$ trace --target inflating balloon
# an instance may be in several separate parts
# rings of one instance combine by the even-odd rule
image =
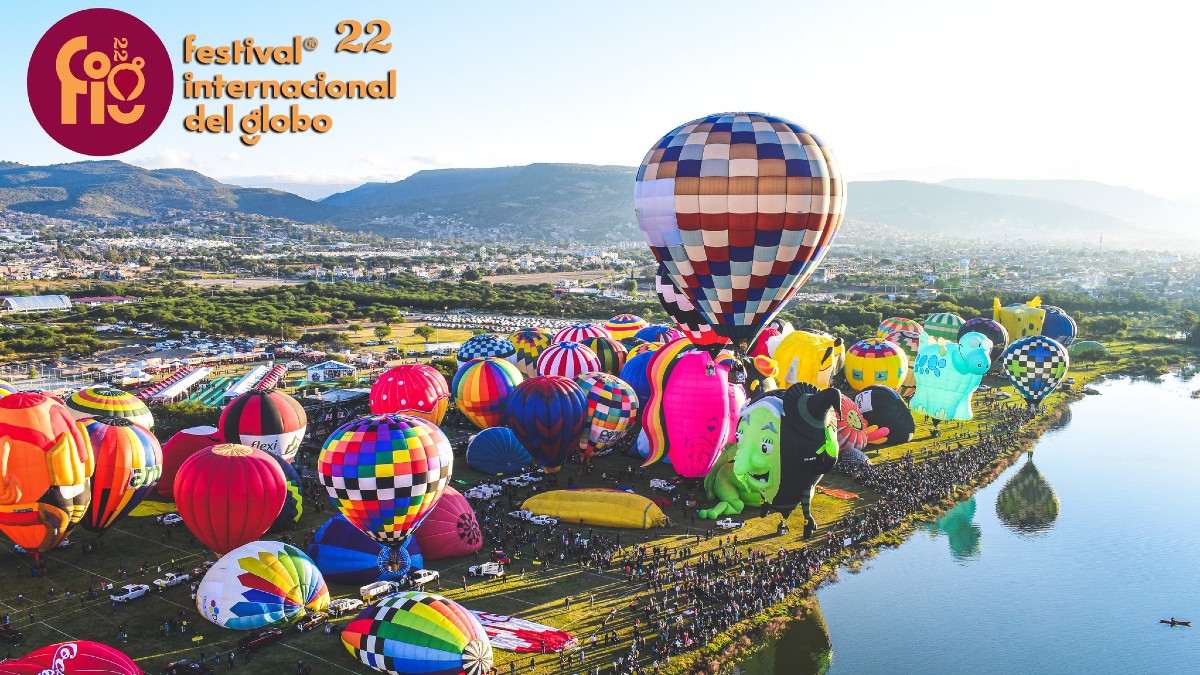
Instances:
[[[638,316],[630,314],[620,314],[612,318],[606,323],[604,327],[615,340],[622,340],[632,337],[641,329],[647,326],[648,322]]]
[[[253,390],[237,397],[226,406],[220,418],[219,426],[224,442],[245,445],[263,450],[291,462],[297,453],[307,428],[307,416],[302,406],[291,396],[281,392],[268,390]]]
[[[513,390],[524,378],[515,365],[498,358],[472,359],[462,365],[456,374],[451,385],[457,407],[464,417],[481,429],[485,429],[502,424],[506,406]]]
[[[660,262],[655,279],[655,289],[659,302],[684,335],[695,344],[703,346],[727,344],[730,340],[717,334],[704,316],[695,306],[687,295],[680,291],[671,279],[666,267]],[[638,331],[637,336],[649,341],[669,341],[677,338],[665,332],[647,330],[655,327],[647,327],[645,331]]]
[[[1004,373],[1016,390],[1032,408],[1037,405],[1056,389],[1065,377],[1069,367],[1069,353],[1065,347],[1053,339],[1039,335],[1031,335],[1016,340],[1007,347],[1002,357]]]
[[[288,626],[308,612],[326,610],[330,602],[329,592],[321,572],[309,557],[297,547],[276,541],[254,541],[232,550],[207,571],[196,589],[195,600],[197,608],[206,619],[221,627],[239,630],[249,630],[272,626]]]
[[[549,331],[541,328],[520,328],[509,338],[516,350],[516,366],[525,376],[532,377],[537,375],[536,367],[537,360],[543,350],[551,344],[554,335]]]
[[[458,604],[440,596],[417,591],[411,591],[388,596],[376,605],[370,606],[347,624],[341,634],[342,642],[352,656],[376,670],[393,675],[487,675],[493,668],[492,647],[482,625],[471,613]]]
[[[853,399],[869,427],[876,428],[875,441],[881,445],[892,445],[906,443],[912,440],[915,430],[915,423],[909,407],[895,390],[881,385],[872,385],[859,392]]]
[[[89,436],[95,457],[95,469],[92,479],[92,499],[82,523],[87,530],[102,532],[134,509],[154,487],[162,470],[162,450],[155,436],[147,429],[126,418],[97,417],[80,421]]]
[[[1041,334],[1046,311],[1042,308],[1040,297],[1036,297],[1024,304],[1016,304],[1005,306],[1001,306],[999,298],[994,298],[993,309],[993,319],[1003,325],[1010,339],[1016,340],[1022,337]]]
[[[216,427],[206,426],[199,426],[180,430],[162,446],[163,468],[156,487],[159,496],[174,500],[173,489],[176,475],[181,465],[192,455],[205,448],[223,443],[220,433]]]
[[[18,391],[15,386],[8,382],[0,379],[0,398],[17,392]]]
[[[879,384],[898,390],[905,378],[909,367],[908,358],[899,346],[882,338],[871,338],[857,342],[847,350],[845,364],[845,374],[847,382],[856,392],[868,386]]]
[[[619,373],[627,358],[627,349],[619,342],[612,338],[602,337],[592,337],[584,339],[581,343],[592,351],[596,356],[599,362],[601,371],[615,376]]]
[[[609,489],[586,489],[554,490],[536,494],[522,503],[522,508],[536,514],[556,517],[567,523],[616,528],[647,529],[668,526],[670,522],[659,506],[645,496],[621,490]]]
[[[481,358],[496,358],[515,363],[517,358],[515,345],[509,340],[495,335],[485,333],[471,337],[461,345],[456,354],[456,358],[460,366],[474,359]]]
[[[605,453],[631,430],[636,428],[639,400],[632,387],[616,376],[605,373],[587,373],[576,378],[576,382],[585,393],[586,407],[583,431],[579,439],[579,446],[582,456],[586,459],[598,453]]]
[[[404,577],[411,568],[420,568],[424,566],[424,560],[415,537],[410,537],[403,547],[381,545],[349,522],[343,515],[337,514],[324,523],[316,532],[307,553],[329,582],[349,584],[364,584],[379,580],[396,580]]]
[[[619,378],[630,386],[636,394],[640,407],[644,407],[649,400],[651,388],[648,372],[649,363],[654,351],[646,351],[627,359],[625,366],[620,371]]]
[[[849,450],[863,450],[869,444],[882,444],[886,439],[889,432],[867,422],[854,400],[842,394],[841,410],[837,417],[839,450],[843,452]]]
[[[684,341],[676,341],[655,352],[647,370],[653,391],[643,412],[642,425],[650,441],[651,453],[645,464],[650,464],[668,454],[676,471],[685,478],[703,478],[717,460],[732,423],[729,417],[729,366],[716,364],[710,353],[687,347],[682,351],[672,347]]]
[[[909,404],[912,410],[929,416],[935,420],[954,420],[965,421],[973,418],[972,397],[990,366],[991,341],[981,333],[967,333],[957,342],[949,342],[922,336],[918,355],[913,369],[916,380],[916,392]]]
[[[439,371],[427,364],[404,364],[385,371],[371,387],[369,400],[371,412],[377,414],[402,413],[424,418],[441,425],[449,404],[450,391],[445,378]]]
[[[439,560],[470,555],[480,550],[483,544],[482,534],[474,511],[467,499],[452,487],[447,486],[443,494],[427,517],[423,520],[414,532],[414,536],[424,557],[429,560]]]
[[[300,476],[291,464],[272,454],[285,477],[286,489],[285,500],[280,512],[268,531],[273,532],[282,532],[290,529],[298,523],[303,514],[303,487]]]
[[[15,543],[30,551],[45,552],[54,548],[66,537],[71,526],[83,519],[91,499],[90,479],[95,468],[93,451],[89,437],[63,404],[40,393],[19,392],[0,398],[0,529]]]
[[[453,465],[453,456],[449,440],[438,427],[425,419],[402,415],[378,415],[351,420],[334,431],[326,441],[318,459],[318,474],[320,481],[339,510],[353,524],[381,544],[399,546],[431,510],[449,482]]]
[[[220,555],[259,538],[268,530],[282,510],[287,494],[286,478],[274,459],[262,449],[234,444],[222,444],[203,449],[189,457],[180,468],[176,477],[174,490],[178,511],[188,529],[204,544]]]
[[[556,332],[551,343],[572,342],[582,342],[584,339],[592,337],[613,337],[602,325],[591,323],[577,323]]]
[[[512,429],[517,438],[535,460],[549,473],[557,472],[572,452],[577,449],[580,436],[583,431],[587,406],[585,393],[573,380],[560,376],[550,375],[531,378],[521,383],[513,392],[506,414],[506,426]]]
[[[144,671],[129,657],[117,649],[101,643],[83,640],[51,644],[36,650],[18,659],[7,659],[0,663],[0,675],[71,675],[75,674],[122,675],[144,675]]]
[[[484,430],[471,439],[467,447],[466,460],[471,468],[489,475],[514,474],[524,472],[533,461],[528,451],[520,442],[512,430],[506,427],[498,426]]]
[[[657,261],[664,263],[673,283],[692,301],[719,335],[748,344],[763,326],[771,320],[817,268],[840,226],[845,204],[845,184],[831,151],[809,132],[786,119],[757,113],[723,113],[698,119],[673,129],[650,149],[636,173],[635,206],[639,224]]]
[[[541,376],[558,376],[572,379],[581,374],[592,372],[601,372],[601,365],[597,356],[587,347],[573,341],[567,341],[554,344],[544,350],[537,360],[537,373]]]
[[[949,341],[957,341],[959,330],[964,323],[964,319],[956,314],[943,312],[933,314],[927,317],[923,325],[923,330],[932,337]]]
[[[83,389],[70,396],[64,403],[76,419],[96,417],[126,418],[146,429],[154,429],[154,420],[151,412],[144,402],[129,392],[105,386],[95,386]]]

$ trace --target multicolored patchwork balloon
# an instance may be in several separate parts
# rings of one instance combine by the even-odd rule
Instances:
[[[897,390],[905,380],[909,366],[907,355],[899,346],[882,338],[870,338],[854,343],[847,352],[845,362],[845,375],[848,383],[855,391],[859,391],[870,385],[880,384]]]
[[[614,375],[618,374],[623,366],[627,357],[627,351],[626,347],[613,338],[599,337],[584,338],[581,343],[592,351],[598,358],[602,372]]]
[[[352,420],[338,428],[326,441],[318,459],[318,474],[332,501],[351,523],[382,544],[400,545],[431,510],[450,480],[453,464],[453,454],[448,439],[438,427],[425,419],[403,415],[376,415]]]
[[[586,395],[586,407],[584,430],[579,439],[579,446],[584,458],[589,458],[595,454],[604,452],[626,435],[629,430],[637,428],[636,424],[639,405],[638,397],[630,385],[613,375],[606,373],[588,373],[577,377],[576,381]]]
[[[321,611],[329,607],[330,597],[324,578],[314,562],[296,546],[268,540],[250,542],[227,553],[206,573],[196,589],[195,601],[197,608],[206,619],[219,626],[239,630],[249,630],[271,626],[287,626],[311,611]]]
[[[632,314],[620,314],[610,319],[604,326],[604,327],[614,339],[621,340],[632,337],[642,328],[647,326],[648,322],[640,317]]]
[[[88,434],[93,448],[96,468],[92,480],[92,501],[81,524],[90,531],[103,532],[111,525],[134,509],[154,487],[162,471],[163,459],[161,446],[152,432],[127,418],[98,417],[85,419],[80,422]]]
[[[572,379],[583,373],[602,371],[600,360],[592,350],[581,344],[571,341],[567,341],[554,344],[544,350],[537,360],[537,372],[539,376],[558,376]]]
[[[456,354],[456,359],[460,365],[477,358],[497,358],[516,363],[516,347],[510,340],[494,335],[485,333],[471,337],[461,345]]]
[[[923,330],[932,337],[949,341],[957,341],[959,329],[965,323],[964,319],[956,314],[943,312],[933,314],[927,317],[923,325]]]
[[[105,386],[95,386],[83,389],[70,396],[64,403],[76,419],[96,417],[128,418],[145,429],[153,429],[154,425],[153,415],[145,403],[129,392]]]
[[[672,130],[650,149],[636,173],[635,208],[639,223],[656,259],[665,264],[671,280],[692,301],[719,335],[748,344],[763,326],[771,320],[816,269],[841,225],[845,202],[845,184],[832,152],[807,130],[783,118],[757,113],[722,113],[694,120]]]
[[[225,442],[250,446],[280,456],[290,463],[297,453],[307,428],[307,415],[299,402],[289,395],[282,392],[270,390],[253,390],[237,397],[226,406],[220,418],[219,429]]]
[[[1017,391],[1031,406],[1035,406],[1056,389],[1066,376],[1069,368],[1069,354],[1067,348],[1053,339],[1040,335],[1030,335],[1016,340],[1006,348],[1002,357],[1004,373]]]
[[[370,408],[373,414],[402,413],[424,418],[441,425],[449,404],[450,391],[445,378],[439,371],[427,364],[402,364],[384,372],[372,386],[370,392]]]
[[[524,375],[531,377],[537,375],[536,367],[537,360],[543,350],[552,343],[553,333],[543,328],[520,328],[509,339],[514,345],[516,352],[516,360],[515,364]]]
[[[655,289],[659,302],[684,335],[696,345],[706,345],[727,344],[730,340],[717,334],[703,314],[693,303],[689,296],[681,291],[672,280],[666,266],[660,262],[655,279]],[[634,335],[651,342],[665,342],[678,338],[660,331],[652,331],[648,328]]]
[[[457,408],[470,421],[481,429],[497,426],[503,423],[505,409],[512,391],[525,378],[515,365],[498,358],[479,358],[462,365],[456,374],[451,385]]]
[[[877,337],[881,338],[885,338],[891,333],[902,330],[914,333],[918,333],[922,331],[922,325],[918,322],[908,318],[902,317],[891,317],[883,320],[877,330]]]
[[[392,675],[488,675],[494,665],[491,643],[478,619],[460,605],[443,597],[418,591],[411,591],[388,596],[377,604],[369,607],[347,624],[340,637],[351,655],[378,671]]]
[[[593,337],[613,337],[602,325],[593,323],[577,323],[557,331],[552,339],[552,343],[573,342],[581,342],[583,339]]]
[[[557,375],[532,377],[518,385],[511,396],[506,414],[506,424],[534,459],[549,473],[557,472],[573,450],[577,449],[581,433],[583,432],[586,409],[586,397],[583,391],[573,380]]]

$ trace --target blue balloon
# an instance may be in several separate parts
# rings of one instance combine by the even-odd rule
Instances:
[[[668,326],[656,324],[644,328],[635,333],[634,337],[649,342],[665,342],[668,338],[664,336],[670,333],[674,330]]]
[[[655,352],[650,351],[639,354],[628,360],[619,373],[619,378],[631,386],[638,398],[640,406],[644,409],[648,403],[651,393],[651,385],[648,375],[649,362]]]
[[[317,530],[314,539],[307,552],[326,580],[339,583],[364,584],[379,580],[393,580],[402,578],[409,570],[424,567],[423,559],[415,536],[410,536],[403,547],[390,547],[381,545],[359,530],[339,513],[332,517]]]
[[[1078,335],[1078,329],[1076,323],[1064,310],[1056,306],[1045,305],[1041,307],[1045,311],[1041,334],[1060,343],[1065,347],[1069,347]]]
[[[534,460],[510,428],[504,427],[492,427],[481,432],[472,439],[467,448],[466,459],[469,466],[478,471],[489,474],[502,474],[519,473],[527,469]]]

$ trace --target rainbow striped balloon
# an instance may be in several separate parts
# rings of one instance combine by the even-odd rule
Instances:
[[[160,443],[150,431],[126,418],[99,417],[87,419],[81,422],[91,441],[95,457],[95,470],[92,478],[93,494],[88,510],[81,524],[88,530],[101,532],[134,509],[156,484],[163,468],[163,457]]]
[[[924,329],[918,321],[903,317],[891,317],[883,320],[877,330],[877,337],[882,338],[886,338],[888,334],[896,331],[903,330],[918,333]]]
[[[647,321],[638,316],[630,314],[621,314],[611,318],[604,327],[612,336],[615,340],[622,340],[633,336],[640,330],[648,325]]]
[[[388,596],[378,604],[367,608],[346,626],[341,635],[343,643],[349,652],[363,663],[381,672],[393,675],[488,675],[493,666],[492,646],[481,623],[461,605],[443,597],[418,591],[411,591]]]
[[[297,547],[276,541],[264,540],[247,543],[227,553],[205,574],[196,591],[196,606],[205,619],[225,628],[248,630],[271,626],[284,626],[294,622],[307,612],[324,610],[329,606],[330,596],[325,580],[314,562]]]
[[[593,323],[578,323],[559,330],[554,336],[552,342],[554,343],[569,342],[579,342],[586,338],[593,337],[613,337],[603,326]]]
[[[605,451],[626,435],[635,425],[639,408],[639,400],[632,387],[618,377],[607,373],[586,373],[575,379],[586,396],[586,408],[584,422],[584,431],[579,440],[579,446],[585,458]]]
[[[571,341],[553,344],[542,352],[537,361],[537,372],[539,376],[554,375],[572,379],[581,374],[589,372],[598,372],[602,370],[600,360],[592,350],[581,344]]]
[[[70,396],[64,403],[76,419],[91,417],[105,417],[128,418],[135,423],[147,429],[153,429],[154,423],[153,416],[146,404],[132,394],[119,389],[101,386],[96,386],[83,389]]]
[[[516,366],[501,358],[474,358],[462,366],[455,375],[451,387],[457,407],[466,418],[482,430],[502,424],[506,407],[512,392],[525,378]]]
[[[520,328],[509,338],[516,351],[516,366],[527,376],[536,376],[536,362],[542,351],[552,343],[553,335],[550,331],[542,328]]]
[[[644,342],[630,349],[629,348],[626,358],[626,362],[638,355],[643,353],[656,351],[664,345],[664,343],[658,342]]]
[[[625,346],[613,338],[599,337],[585,338],[581,343],[593,351],[599,360],[602,372],[614,375],[618,374],[626,361],[627,351]]]
[[[17,392],[15,386],[8,382],[0,379],[0,398]]]

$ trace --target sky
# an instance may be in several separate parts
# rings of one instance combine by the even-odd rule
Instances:
[[[1179,199],[1200,200],[1194,157],[1200,156],[1200,127],[1197,123],[1200,3],[1180,2],[885,0],[710,2],[691,0],[556,2],[462,0],[455,2],[134,2],[112,1],[104,5],[128,11],[152,27],[167,45],[178,78],[189,68],[199,77],[310,79],[319,69],[338,79],[376,79],[396,68],[400,92],[394,100],[305,102],[304,112],[328,114],[335,122],[329,133],[267,135],[254,147],[243,146],[236,135],[188,133],[182,123],[198,102],[176,95],[165,122],[145,144],[115,158],[149,168],[182,167],[242,185],[277,184],[315,197],[366,181],[395,181],[422,169],[566,162],[635,166],[660,136],[686,121],[718,111],[759,111],[784,116],[810,129],[833,148],[848,178],[862,180],[970,177],[1097,180]],[[0,121],[0,160],[44,165],[88,159],[59,146],[39,128],[25,96],[27,60],[42,32],[72,11],[96,5],[77,2],[25,2],[6,5],[0,36]],[[190,32],[200,44],[219,45],[250,36],[260,45],[288,43],[295,34],[317,37],[321,45],[298,66],[184,66],[181,43]],[[390,21],[392,49],[388,54],[334,54],[335,26],[343,19]],[[244,115],[251,101],[229,101]]]

